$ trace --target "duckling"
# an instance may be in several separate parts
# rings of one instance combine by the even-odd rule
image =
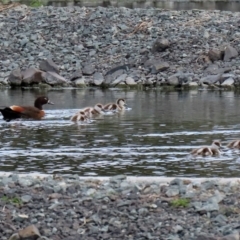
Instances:
[[[94,107],[87,107],[81,110],[86,114],[84,115],[86,115],[90,118],[94,117],[103,113],[104,112],[103,107],[104,106],[100,103],[96,103]]]
[[[88,115],[87,114],[86,115],[84,111],[80,111],[74,115],[70,118],[71,121],[76,122],[82,122],[89,123],[90,121],[90,119]]]
[[[110,103],[106,104],[103,108],[104,111],[111,111],[113,112],[125,110],[125,109],[127,105],[125,99],[124,99],[120,98],[122,99],[117,99],[116,103]]]
[[[232,148],[240,149],[240,140],[235,140],[231,141],[231,142],[227,144],[227,147]]]
[[[195,156],[199,155],[206,156],[215,156],[220,155],[220,151],[219,148],[221,148],[221,144],[220,141],[216,141],[216,140],[212,142],[211,146],[203,146],[199,148],[195,149],[191,151],[191,154]]]

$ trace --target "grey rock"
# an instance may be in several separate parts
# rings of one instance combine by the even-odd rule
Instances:
[[[86,80],[84,76],[82,77],[74,80],[73,86],[74,85],[76,87],[82,87],[86,86]]]
[[[178,86],[179,84],[179,82],[178,75],[175,74],[171,76],[167,79],[167,83],[172,86]]]
[[[157,73],[167,70],[170,66],[169,63],[165,62],[161,62],[157,63],[154,63],[152,69],[152,73],[156,74]]]
[[[233,78],[229,78],[227,79],[220,85],[225,86],[233,86],[235,81],[234,80]]]
[[[206,84],[210,85],[215,84],[221,80],[221,74],[217,74],[219,75],[209,75],[200,79],[200,83],[202,84]]]
[[[172,180],[169,184],[171,186],[182,186],[184,184],[182,179],[178,178],[176,178]]]
[[[98,72],[95,72],[93,75],[93,83],[95,86],[99,86],[104,82],[104,78],[102,73]]]
[[[67,82],[67,80],[61,76],[59,75],[55,72],[43,72],[42,75],[43,81],[52,86],[62,86],[66,84]]]
[[[125,80],[127,85],[132,86],[137,85],[137,83],[133,78],[128,76],[128,78],[127,76]]]
[[[165,194],[166,194],[167,197],[173,197],[179,195],[180,191],[179,192],[179,187],[177,186],[170,186],[172,187],[168,187],[168,188]]]
[[[224,52],[224,61],[229,61],[229,60],[238,56],[238,52],[235,48],[231,46],[227,46]]]
[[[157,52],[161,52],[170,47],[170,44],[168,40],[166,39],[157,39],[154,43],[152,47],[152,51],[153,53]]]
[[[31,201],[32,200],[32,196],[30,195],[24,195],[20,197],[22,198],[21,199],[23,203],[27,203]]]
[[[39,65],[39,69],[46,72],[53,72],[58,74],[59,72],[59,67],[51,60],[53,59],[44,59],[46,60],[42,60]]]
[[[223,237],[219,238],[219,240],[239,240],[240,239],[239,232],[238,231],[234,231],[234,232]]]
[[[27,187],[29,187],[33,185],[34,183],[33,179],[31,178],[19,178],[18,182],[20,186]]]
[[[119,83],[124,82],[125,82],[126,78],[127,78],[127,74],[123,74],[121,75],[113,81],[112,82],[110,85],[113,86],[117,86]]]
[[[198,236],[197,236],[196,240],[219,240],[218,237],[211,236],[210,234],[202,234]]]
[[[79,69],[77,70],[73,73],[71,79],[70,77],[70,81],[73,81],[82,77],[82,71]]]
[[[22,83],[22,73],[20,69],[20,68],[13,70],[10,74],[8,78],[8,81],[11,86],[20,86]]]
[[[90,190],[89,188],[85,194],[88,196],[91,196],[95,194],[96,193],[96,189],[92,188],[90,188]]]
[[[95,70],[94,66],[90,63],[86,63],[83,67],[82,71],[83,75],[89,75],[87,76],[92,75],[94,75],[92,74],[96,71]]]

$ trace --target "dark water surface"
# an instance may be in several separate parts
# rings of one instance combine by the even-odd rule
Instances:
[[[225,150],[220,157],[192,158],[188,154],[195,146],[210,144],[213,139],[221,139],[224,144],[228,141],[240,137],[240,93],[236,92],[209,91],[205,90],[164,92],[159,90],[140,91],[134,90],[129,91],[114,89],[105,91],[89,89],[79,90],[74,89],[56,90],[45,92],[39,90],[31,91],[12,90],[0,90],[0,101],[2,106],[14,104],[27,104],[32,105],[36,96],[46,94],[56,105],[46,107],[46,117],[41,121],[16,121],[9,123],[4,122],[1,116],[0,123],[1,144],[0,149],[0,171],[15,171],[27,173],[31,172],[46,173],[74,173],[84,176],[108,176],[117,174],[157,176],[234,177],[240,177],[240,151]],[[82,107],[93,105],[98,102],[106,103],[110,101],[114,101],[119,97],[126,99],[128,104],[131,109],[121,114],[106,115],[87,125],[74,124],[69,121],[70,116]]]
[[[236,11],[240,11],[240,6],[239,1],[180,1],[175,1],[149,0],[120,0],[116,1],[116,0],[73,0],[19,0],[19,2],[27,5],[34,6],[42,5],[53,6],[63,7],[68,6],[95,7],[99,6],[106,7],[116,7],[139,8],[149,8],[149,7],[166,9],[175,10],[189,10],[193,9],[212,10],[231,11],[235,12]]]

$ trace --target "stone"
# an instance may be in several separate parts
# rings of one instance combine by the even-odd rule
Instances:
[[[74,80],[73,86],[74,85],[76,87],[82,87],[86,86],[86,84],[85,80],[86,80],[84,76],[82,77]]]
[[[39,65],[39,69],[45,72],[53,72],[58,74],[59,72],[59,67],[51,60],[53,59],[45,59],[41,61]]]
[[[222,86],[233,86],[235,81],[234,80],[233,78],[229,78],[225,80],[221,85]]]
[[[154,63],[152,68],[152,72],[156,74],[157,73],[167,70],[170,66],[167,62],[160,62],[158,63]]]
[[[172,86],[178,86],[179,84],[179,80],[177,75],[173,75],[171,76],[167,79],[167,83]]]
[[[210,85],[215,84],[221,80],[221,74],[217,74],[219,75],[209,75],[200,79],[200,83],[202,83]]]
[[[123,74],[121,75],[117,78],[109,85],[114,86],[115,86],[122,82],[126,82],[125,81],[127,77],[127,74]]]
[[[157,52],[161,52],[170,47],[170,43],[169,43],[168,39],[157,39],[153,44],[152,48],[152,52],[154,53]]]
[[[20,237],[18,233],[16,233],[12,235],[8,240],[20,240]]]
[[[239,240],[240,239],[239,232],[238,231],[234,231],[234,232],[223,237],[219,238],[219,240]]]
[[[19,230],[18,235],[19,233],[20,238],[24,240],[25,239],[30,238],[35,239],[39,237],[41,237],[41,236],[38,229],[35,225],[31,225],[23,229]]]
[[[198,236],[197,236],[196,240],[220,240],[216,237],[210,236],[206,234],[202,234]]]
[[[173,197],[179,195],[180,192],[178,187],[172,186],[173,187],[168,187],[168,188],[165,194],[166,194],[167,197]]]
[[[8,81],[11,86],[21,86],[22,82],[22,73],[20,68],[16,68],[18,69],[13,70],[10,74],[8,78]]]
[[[104,78],[102,73],[98,72],[95,72],[93,75],[93,83],[95,86],[99,86],[104,82]]]
[[[43,81],[52,86],[61,86],[67,83],[67,80],[61,76],[59,75],[55,72],[43,72],[42,75]]]
[[[233,47],[229,45],[229,46],[226,47],[224,53],[224,59],[222,60],[227,61],[228,61],[232,59],[233,58],[237,57],[238,55],[238,51]]]
[[[24,203],[28,203],[30,200],[31,202],[32,196],[30,195],[23,195],[21,198],[22,202]]]
[[[82,71],[83,75],[87,75],[88,76],[93,75],[94,71],[95,73],[95,69],[94,66],[90,63],[88,63],[84,65]]]
[[[213,48],[215,49],[210,49],[208,53],[208,55],[209,59],[213,62],[215,61],[222,60],[223,58],[223,52],[221,50],[217,49]]]
[[[43,78],[42,77],[42,71],[37,69],[33,67],[32,67],[30,68],[29,68],[22,72],[22,83],[28,85],[34,84],[34,83],[38,84],[38,83],[42,82]]]
[[[132,86],[137,85],[137,83],[133,78],[128,76],[129,77],[126,77],[125,81],[127,85]]]
[[[70,81],[73,81],[82,77],[82,71],[79,69],[77,70],[73,73],[71,79],[70,77]]]

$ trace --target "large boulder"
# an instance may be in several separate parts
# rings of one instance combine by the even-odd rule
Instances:
[[[53,59],[47,59],[43,60],[40,62],[39,69],[46,72],[54,72],[59,74],[59,67],[51,60]]]
[[[63,77],[54,72],[43,72],[42,75],[43,81],[52,86],[65,86],[67,84],[67,80]]]
[[[40,70],[33,67],[31,67],[22,72],[22,82],[24,85],[28,85],[37,84],[41,82],[42,82],[43,78],[42,77],[42,73],[44,73]]]
[[[22,82],[22,78],[23,76],[20,68],[16,68],[18,69],[13,70],[10,74],[8,78],[8,81],[11,86],[21,86]]]

